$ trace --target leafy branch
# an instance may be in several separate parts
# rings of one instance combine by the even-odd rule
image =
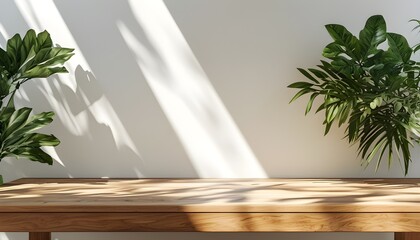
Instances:
[[[310,94],[305,113],[306,114],[310,111],[316,98],[322,96],[323,100],[316,112],[325,111],[325,135],[329,132],[332,125],[336,122],[340,126],[346,124],[346,137],[350,143],[358,143],[358,151],[366,167],[376,158],[376,171],[385,155],[388,160],[388,167],[390,167],[394,154],[404,165],[404,171],[407,175],[411,158],[410,147],[420,140],[420,93],[419,89],[420,73],[420,63],[411,59],[413,52],[419,50],[420,46],[410,47],[406,39],[401,35],[395,33],[387,32],[384,18],[378,14],[369,18],[357,38],[342,25],[330,24],[325,26],[333,41],[325,47],[322,55],[330,61],[322,61],[316,68],[298,69],[309,81],[295,82],[287,87],[299,89],[298,93],[292,98],[291,103],[305,94]]]
[[[41,32],[37,36],[34,30],[29,30],[25,35],[23,39],[17,34],[7,41],[6,49],[0,48],[0,153],[0,160],[6,157],[26,158],[30,160],[44,163],[53,164],[53,159],[40,148],[44,146],[56,146],[61,142],[54,136],[34,132],[52,122],[54,114],[53,112],[45,112],[31,116],[32,109],[25,107],[17,110],[14,105],[14,96],[16,92],[22,84],[34,78],[46,78],[56,73],[68,73],[67,69],[62,65],[73,56],[73,49],[58,47],[54,47],[50,34],[46,31]],[[8,98],[7,104],[3,107],[3,101]]]

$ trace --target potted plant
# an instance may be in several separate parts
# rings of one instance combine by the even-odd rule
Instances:
[[[24,107],[17,110],[14,105],[14,98],[15,94],[23,83],[35,78],[46,78],[56,73],[68,73],[63,64],[72,57],[74,49],[65,48],[54,46],[49,33],[46,31],[36,34],[34,30],[29,30],[23,38],[18,33],[7,41],[5,49],[0,48],[0,161],[6,157],[10,157],[23,158],[51,165],[54,160],[40,147],[47,146],[57,146],[60,142],[55,136],[41,133],[34,132],[52,122],[54,114],[53,112],[43,112],[31,116],[32,108]]]
[[[308,80],[294,83],[288,87],[299,89],[298,93],[292,98],[291,102],[306,94],[310,94],[305,113],[310,111],[316,98],[321,96],[321,103],[315,112],[324,111],[325,115],[325,134],[327,134],[334,122],[341,126],[346,123],[346,137],[350,143],[358,143],[358,152],[363,159],[362,164],[367,166],[376,158],[376,171],[385,154],[389,167],[395,154],[402,164],[406,175],[411,161],[410,147],[419,142],[420,132],[420,91],[419,87],[420,73],[420,63],[411,59],[414,50],[403,36],[395,33],[387,32],[386,23],[383,17],[378,14],[369,18],[357,38],[343,26],[335,24],[325,25],[333,41],[325,47],[322,54],[327,60],[321,60],[321,64],[316,68],[298,69]]]

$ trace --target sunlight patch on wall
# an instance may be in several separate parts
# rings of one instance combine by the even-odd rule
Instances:
[[[65,64],[66,68],[69,70],[70,74],[59,74],[52,77],[52,78],[60,78],[60,83],[66,86],[74,92],[77,92],[77,82],[75,78],[75,72],[79,62],[83,67],[85,69],[90,69],[89,65],[80,50],[75,40],[60,13],[52,0],[38,1],[36,3],[30,0],[15,0],[16,5],[29,27],[38,32],[42,31],[46,29],[51,34],[54,41],[60,43],[62,46],[75,48],[75,54],[72,59]],[[51,86],[48,81],[41,81],[39,89],[44,95],[65,127],[73,134],[77,136],[80,136],[86,133],[87,123],[86,113],[80,113],[76,116],[71,112],[66,99],[62,93],[62,86],[58,85]],[[20,89],[17,96],[22,98],[27,101],[29,100],[25,91],[25,89]],[[60,94],[60,99],[58,100],[53,97],[54,95],[53,86]]]
[[[54,41],[65,47],[75,48],[75,54],[69,62],[65,65],[70,72],[74,72],[78,65],[82,66],[83,69],[91,71],[91,69],[73,36],[67,25],[61,15],[54,2],[51,0],[34,1],[30,0],[15,0],[16,5],[30,28],[31,28],[38,32],[42,31],[46,29],[51,35]],[[74,91],[76,91],[77,83],[74,78],[74,74],[67,74],[63,75],[58,75],[64,85],[66,85]]]
[[[78,77],[86,81],[93,81],[90,77],[94,78],[94,74],[79,47],[76,41],[55,4],[53,0],[44,0],[40,1],[28,0],[15,0],[16,5],[30,28],[34,29],[38,32],[46,29],[51,35],[54,41],[64,47],[75,48],[75,54],[70,61],[66,63],[66,67],[71,74],[58,74],[52,78],[60,78],[59,84],[57,81],[41,81],[39,88],[46,98],[67,130],[76,136],[90,136],[88,120],[89,114],[95,119],[97,123],[102,124],[110,128],[114,140],[118,149],[125,146],[132,150],[141,159],[140,153],[128,133],[109,100],[104,95],[92,102],[82,89],[78,86],[77,81]],[[63,88],[61,84],[65,85],[75,93],[85,105],[86,109],[77,113],[73,113],[70,105],[63,92]],[[24,99],[29,100],[22,88],[22,90],[19,96]],[[59,96],[59,99],[54,98]]]
[[[3,42],[0,42],[0,46],[4,49],[6,44],[6,41],[12,37],[7,33],[7,32],[3,25],[0,22],[0,34],[3,39],[1,40],[4,40],[4,44]]]
[[[118,22],[117,25],[124,39],[136,58],[137,62],[154,94],[181,141],[192,163],[200,177],[255,177],[262,178],[267,176],[213,87],[167,8],[162,0],[133,0],[129,2],[135,17],[144,32],[144,36],[136,36],[130,28],[123,22]]]
[[[9,238],[6,234],[6,233],[1,232],[0,235],[0,240],[9,240]]]
[[[65,167],[65,165],[59,156],[55,148],[55,147],[46,146],[41,148],[43,149],[43,150],[52,157],[55,161],[59,163],[60,165]]]
[[[126,146],[132,150],[135,154],[141,158],[140,154],[132,139],[130,138],[128,133],[123,124],[119,118],[118,115],[113,108],[106,97],[102,96],[102,97],[90,105],[89,109],[93,116],[95,116],[96,121],[109,127],[114,137],[115,143],[119,150],[122,146]]]
[[[41,90],[46,95],[54,96],[54,91],[59,94],[60,102],[54,98],[49,98],[48,100],[50,104],[55,110],[58,116],[62,122],[66,122],[69,129],[75,136],[90,136],[88,120],[88,113],[93,117],[97,123],[102,124],[110,128],[113,137],[116,145],[119,150],[125,146],[132,150],[140,159],[141,156],[138,150],[118,116],[118,115],[107,98],[103,95],[98,99],[92,102],[89,99],[83,91],[83,89],[78,88],[76,93],[88,108],[87,109],[76,114],[72,112],[71,107],[63,93],[57,82],[53,82],[54,90],[51,85],[46,82],[48,81],[43,81]],[[82,70],[78,70],[79,74]],[[79,66],[78,69],[82,69]],[[92,81],[91,79],[86,81]]]
[[[46,81],[41,81],[39,89],[45,96],[57,96],[47,98],[47,100],[52,108],[53,108],[57,116],[71,134],[78,136],[89,135],[88,126],[88,111],[85,110],[78,113],[73,113],[71,107],[60,86],[55,82],[51,85]]]

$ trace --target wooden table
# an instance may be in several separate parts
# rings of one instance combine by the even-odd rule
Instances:
[[[30,232],[30,240],[49,240],[52,232],[91,232],[100,231],[121,232],[148,231],[159,232],[169,231],[178,232],[363,232],[396,232],[395,239],[402,240],[420,240],[420,220],[420,179],[247,179],[81,179],[20,179],[0,187],[0,231]]]

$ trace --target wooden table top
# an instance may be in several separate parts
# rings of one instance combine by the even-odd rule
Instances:
[[[203,212],[257,213],[261,212],[286,213],[321,213],[328,212],[361,213],[368,212],[389,213],[396,212],[415,213],[420,212],[420,179],[20,179],[4,185],[0,187],[0,212],[130,212],[184,212],[188,213]]]

